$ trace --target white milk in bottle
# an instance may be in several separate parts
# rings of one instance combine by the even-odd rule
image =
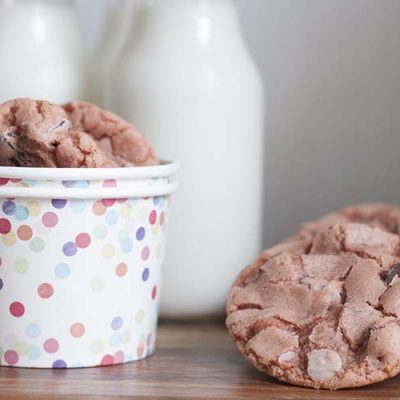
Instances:
[[[151,141],[162,158],[181,162],[180,188],[172,204],[172,221],[163,272],[163,284],[161,300],[161,312],[163,317],[188,317],[217,315],[222,313],[229,288],[239,271],[259,255],[261,241],[261,234],[263,127],[263,94],[259,74],[244,44],[233,0],[154,0],[143,5],[137,28],[119,58],[113,71],[109,106],[135,124]]]
[[[59,103],[85,97],[84,84],[85,75],[84,51],[72,0],[0,0],[0,102],[17,97],[29,97],[48,100]]]

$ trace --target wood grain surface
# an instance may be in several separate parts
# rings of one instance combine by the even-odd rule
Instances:
[[[191,399],[195,400],[206,399],[244,399],[248,400],[303,399],[400,399],[400,377],[367,387],[333,392],[300,388],[280,383],[258,372],[242,358],[229,338],[222,323],[198,324],[161,324],[158,337],[158,344],[155,355],[147,359],[131,364],[109,367],[65,370],[35,370],[0,367],[0,400],[18,400],[27,399],[34,400],[65,399],[89,400],[102,399]]]

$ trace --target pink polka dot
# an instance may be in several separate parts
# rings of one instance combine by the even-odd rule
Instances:
[[[73,337],[78,338],[84,335],[85,331],[85,326],[81,323],[80,322],[73,324],[70,328],[70,333]]]
[[[50,298],[53,295],[54,291],[53,287],[51,284],[47,283],[43,283],[39,286],[37,291],[39,296],[44,299]]]
[[[153,334],[149,333],[146,341],[147,346],[150,347],[152,342],[152,335]]]
[[[152,226],[153,225],[156,223],[157,218],[157,214],[156,210],[155,210],[151,211],[151,212],[149,216],[149,222]]]
[[[9,308],[10,312],[13,316],[18,318],[24,315],[25,311],[25,308],[23,304],[19,302],[13,302],[10,306]]]
[[[86,233],[81,233],[76,236],[75,241],[76,245],[80,248],[86,248],[90,245],[91,241],[90,235]]]
[[[157,288],[155,285],[152,290],[152,292],[151,296],[154,301],[157,295]]]
[[[120,204],[122,204],[128,200],[127,198],[119,198],[121,199],[117,199],[117,203]]]
[[[11,224],[8,219],[2,218],[0,220],[0,234],[6,234],[10,232],[11,230]]]
[[[22,181],[22,179],[18,179],[14,178],[9,180],[13,183],[18,183]]]
[[[0,178],[0,186],[2,186],[6,185],[9,181],[9,179],[7,178]]]
[[[124,359],[124,352],[120,351],[117,351],[114,355],[113,360],[114,358],[114,364],[118,364],[123,363]]]
[[[101,360],[101,365],[112,365],[114,363],[114,359],[112,355],[106,354],[108,355],[103,356],[103,358]]]
[[[58,221],[58,218],[56,214],[52,212],[46,212],[42,217],[42,221],[43,225],[49,228],[51,228],[57,225]]]
[[[165,214],[163,211],[160,215],[160,225],[163,225],[165,221]]]
[[[16,351],[12,350],[9,350],[4,353],[4,358],[6,362],[10,365],[16,365],[19,359],[18,353]]]
[[[105,199],[101,200],[103,205],[106,207],[111,207],[115,204],[116,200],[117,199]]]
[[[150,255],[150,248],[147,246],[145,246],[142,250],[141,254],[142,260],[146,261],[146,259],[147,261]]]
[[[57,340],[53,338],[50,338],[45,341],[43,345],[44,350],[48,353],[55,353],[57,352],[59,348],[59,344]]]
[[[116,181],[113,179],[106,179],[108,180],[104,180],[103,185],[103,187],[116,187],[117,185]]]

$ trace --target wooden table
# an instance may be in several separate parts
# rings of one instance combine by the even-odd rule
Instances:
[[[259,373],[242,358],[229,338],[222,323],[204,324],[189,324],[161,324],[159,331],[158,344],[155,355],[139,362],[111,367],[63,370],[33,370],[2,367],[0,371],[0,399],[9,400],[29,399],[33,400],[64,399],[88,400],[125,399],[230,399],[263,400],[286,399],[391,399],[400,398],[400,377],[378,384],[363,388],[333,392],[300,388],[280,383]]]

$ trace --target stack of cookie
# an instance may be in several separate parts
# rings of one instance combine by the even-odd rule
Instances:
[[[381,204],[350,207],[314,222],[305,224],[301,230],[290,239],[263,252],[258,260],[243,270],[233,285],[228,298],[226,324],[240,351],[256,368],[280,380],[307,387],[333,389],[366,385],[392,377],[400,372],[400,248],[399,244],[400,222],[400,208]]]
[[[91,168],[106,167],[119,167],[149,165],[157,164],[158,160],[152,147],[145,137],[133,126],[118,116],[108,111],[103,110],[92,104],[80,101],[69,103],[62,106],[43,101],[23,98],[9,101],[0,105],[0,166],[35,167]]]

